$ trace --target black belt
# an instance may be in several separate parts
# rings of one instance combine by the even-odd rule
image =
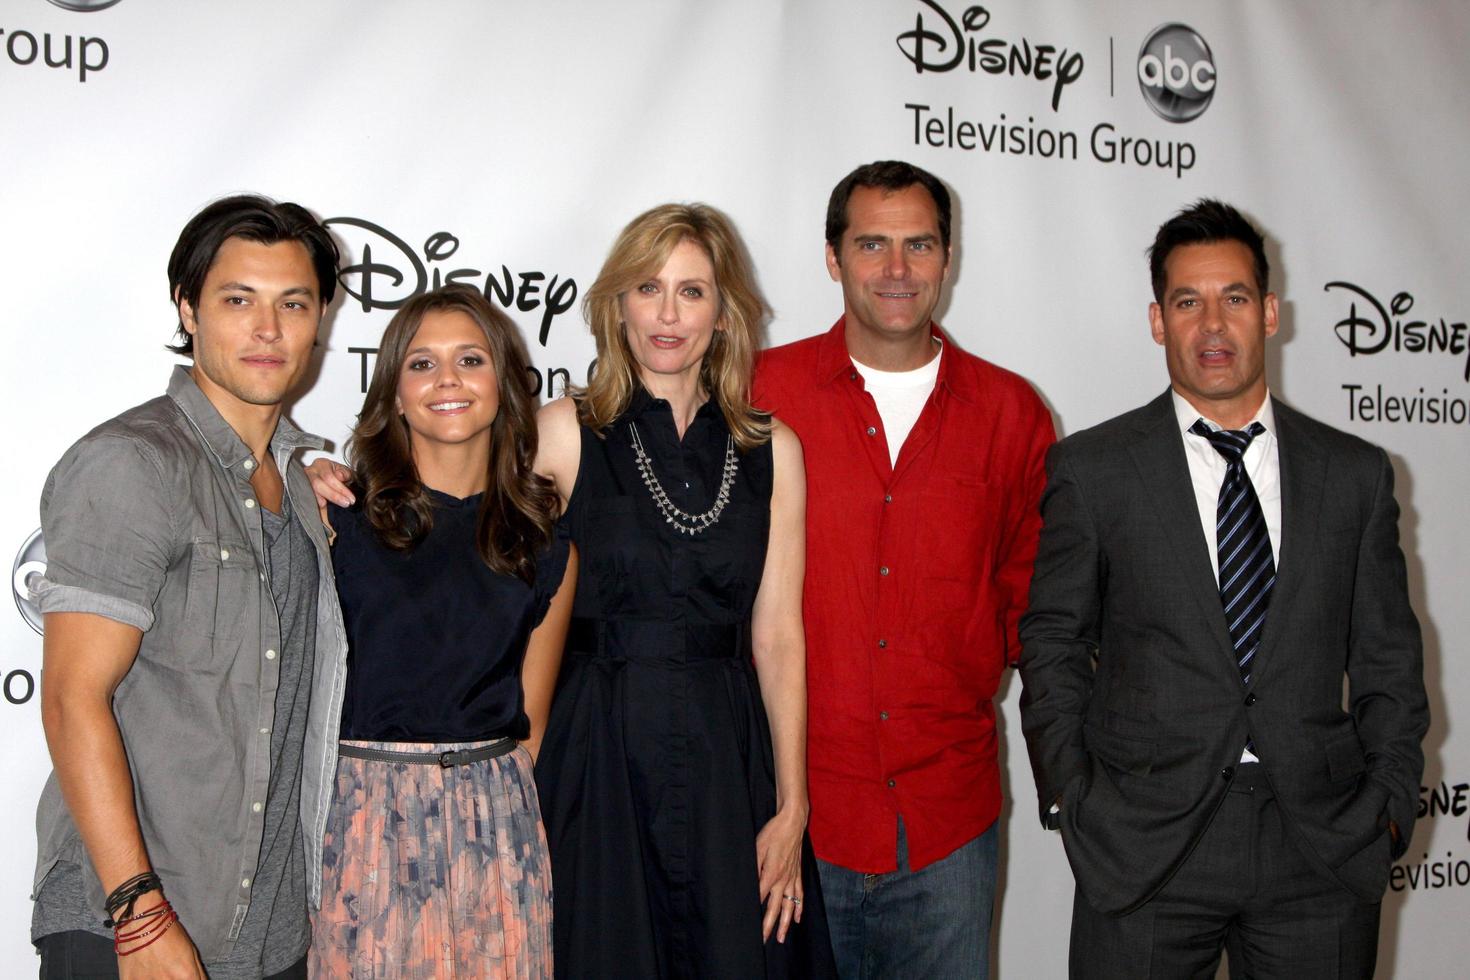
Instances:
[[[518,744],[516,740],[506,737],[495,741],[487,745],[465,750],[452,750],[441,752],[415,752],[383,750],[347,744],[339,744],[339,756],[386,762],[416,764],[436,764],[443,768],[466,765],[479,761],[500,757],[514,750]]]
[[[572,617],[565,646],[567,653],[633,660],[671,661],[718,660],[750,656],[749,635],[744,624],[689,623],[642,620],[612,620],[589,617]]]

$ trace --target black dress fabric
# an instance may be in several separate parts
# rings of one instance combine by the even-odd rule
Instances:
[[[329,504],[329,520],[336,535],[331,554],[350,647],[340,737],[354,741],[459,742],[508,737],[523,739],[530,733],[519,675],[529,636],[544,616],[565,572],[569,548],[563,530],[538,554],[535,583],[490,570],[478,553],[474,535],[482,493],[462,499],[425,487],[434,505],[432,529],[409,551],[391,550],[376,538],[359,505],[346,509]]]
[[[762,943],[755,838],[776,808],[771,739],[750,652],[750,615],[764,568],[773,467],[769,445],[741,455],[729,502],[715,525],[691,537],[667,523],[638,472],[629,425],[634,423],[660,483],[680,510],[700,514],[714,503],[721,479],[729,430],[713,400],[699,410],[680,443],[669,405],[639,389],[628,412],[599,436],[583,428],[579,474],[564,520],[579,551],[580,571],[571,632],[536,773],[555,877],[555,970],[558,978],[795,977],[835,975],[820,890],[809,844],[804,847],[805,912],[784,943]]]

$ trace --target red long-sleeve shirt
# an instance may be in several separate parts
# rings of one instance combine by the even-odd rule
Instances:
[[[823,860],[869,874],[895,870],[897,818],[904,819],[912,870],[933,863],[985,831],[998,816],[1001,802],[992,698],[1004,667],[1020,655],[1015,629],[1025,606],[1039,529],[1045,453],[1055,438],[1050,414],[1026,381],[944,341],[935,389],[892,466],[880,416],[847,352],[843,320],[828,333],[762,352],[754,381],[756,402],[791,426],[803,442],[807,475],[807,556],[804,612],[808,654],[810,831],[815,851]]]

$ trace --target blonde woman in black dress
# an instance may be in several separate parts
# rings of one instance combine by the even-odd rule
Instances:
[[[748,391],[763,309],[740,241],[722,213],[701,205],[666,205],[639,216],[621,233],[585,303],[599,359],[586,388],[541,409],[537,470],[553,479],[581,562],[568,643],[537,771],[556,888],[555,945],[558,977],[787,977],[831,974],[831,956],[815,870],[803,838],[807,821],[805,652],[801,618],[805,485],[800,443],[784,424],[751,408]]]

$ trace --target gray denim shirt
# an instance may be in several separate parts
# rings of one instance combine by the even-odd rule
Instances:
[[[115,691],[113,707],[132,771],[136,811],[152,865],[205,962],[227,957],[251,902],[251,885],[260,853],[281,642],[279,622],[267,580],[261,518],[250,479],[255,464],[250,452],[182,366],[177,366],[165,397],[156,398],[100,425],[68,450],[47,478],[40,509],[49,565],[36,591],[43,612],[77,611],[104,615],[144,631],[137,659]],[[270,445],[292,505],[314,546],[319,567],[315,658],[303,759],[301,816],[310,903],[320,907],[321,851],[334,777],[346,663],[346,641],[328,546],[310,485],[294,453],[323,444],[282,417]],[[57,860],[73,861],[87,871],[89,903],[102,915],[104,894],[52,773],[38,807],[37,891]]]

